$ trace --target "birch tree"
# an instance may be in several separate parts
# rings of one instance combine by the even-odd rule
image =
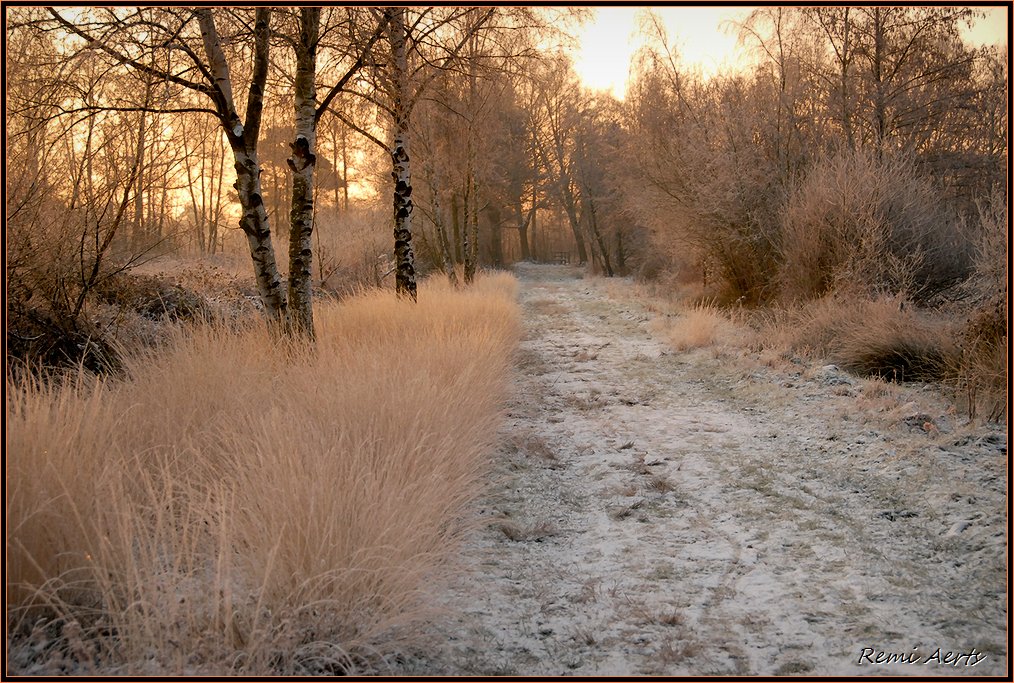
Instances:
[[[244,117],[240,116],[234,95],[234,85],[230,67],[211,7],[202,7],[194,10],[137,8],[131,12],[106,9],[95,21],[69,20],[55,9],[49,8],[50,15],[68,32],[84,40],[87,49],[103,53],[117,63],[147,77],[154,78],[169,87],[194,93],[202,100],[197,106],[162,106],[149,109],[158,112],[185,112],[210,114],[218,120],[232,152],[237,179],[235,185],[241,209],[240,227],[247,239],[257,285],[266,316],[279,324],[285,320],[287,303],[272,244],[270,226],[263,198],[257,149],[269,62],[271,9],[264,7],[255,9],[250,41],[252,60]],[[194,45],[194,19],[199,30],[200,49]]]
[[[372,81],[365,81],[349,91],[350,96],[367,100],[384,113],[388,121],[388,142],[381,139],[364,124],[355,122],[338,110],[334,110],[335,115],[346,124],[382,148],[391,158],[393,187],[393,220],[396,293],[415,301],[417,297],[416,268],[412,242],[413,236],[412,219],[414,210],[410,143],[412,134],[411,117],[414,108],[435,78],[461,61],[461,54],[470,37],[483,28],[498,8],[424,8],[412,16],[404,7],[386,7],[381,12],[386,29],[385,61],[375,65]]]
[[[317,56],[321,31],[321,8],[317,7],[299,7],[298,27],[291,42],[295,58],[295,74],[293,82],[294,137],[289,145],[291,154],[286,161],[292,177],[291,207],[289,217],[289,272],[288,289],[290,312],[289,321],[291,329],[298,334],[313,337],[312,280],[315,170],[317,165],[317,130],[320,119],[336,97],[356,75],[366,62],[388,19],[383,17],[368,40],[362,46],[350,38],[347,51],[355,57],[342,74],[331,86],[321,103],[317,105]],[[348,26],[352,27],[362,15],[354,14],[349,17]]]
[[[285,25],[272,29],[273,10],[265,7],[255,8],[251,23],[242,11],[219,12],[203,7],[191,10],[181,8],[118,10],[96,10],[95,17],[80,15],[73,22],[54,9],[48,11],[60,27],[86,41],[86,49],[98,52],[147,80],[178,91],[174,101],[186,102],[185,92],[199,100],[193,105],[138,107],[138,111],[158,113],[170,112],[211,115],[217,120],[232,153],[237,180],[235,186],[241,210],[240,225],[248,243],[260,296],[267,316],[293,334],[313,336],[312,303],[312,248],[314,177],[316,162],[316,128],[322,114],[364,64],[373,44],[380,36],[379,26],[371,38],[361,43],[351,39],[345,46],[351,59],[343,75],[337,78],[318,107],[316,98],[317,58],[322,12],[320,8],[299,8],[294,27],[287,34]],[[258,155],[273,39],[281,40],[293,47],[293,133],[287,165],[292,179],[289,218],[289,275],[286,289],[277,266],[265,196],[261,181],[262,166]],[[239,43],[251,56],[245,107],[240,107],[234,94],[236,84],[225,43],[219,33],[216,16],[226,16],[233,22],[231,44]],[[345,24],[349,26],[372,15],[361,12],[348,14]]]

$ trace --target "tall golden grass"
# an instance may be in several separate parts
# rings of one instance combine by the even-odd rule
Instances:
[[[914,306],[903,297],[882,296],[872,300],[829,296],[776,312],[759,335],[773,346],[779,346],[834,362],[859,375],[874,376],[893,381],[939,381],[945,378],[958,350],[954,342],[954,324],[946,318]]]
[[[751,343],[752,331],[737,320],[735,312],[722,309],[713,303],[687,300],[666,306],[662,303],[661,308],[668,308],[672,313],[663,318],[657,318],[652,325],[675,351],[685,351],[719,345],[734,346],[747,346]]]
[[[456,545],[469,525],[469,506],[481,489],[485,464],[508,386],[508,371],[520,328],[512,275],[489,275],[467,290],[455,291],[439,282],[423,282],[417,306],[382,292],[368,292],[317,310],[318,343],[309,349],[278,338],[258,323],[237,331],[209,325],[177,336],[167,347],[126,358],[127,378],[101,379],[84,375],[60,383],[26,379],[6,381],[7,620],[15,641],[11,666],[34,670],[206,673],[348,673],[411,642],[434,612],[433,591],[452,574]]]

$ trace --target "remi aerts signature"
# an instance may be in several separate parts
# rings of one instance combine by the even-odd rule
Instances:
[[[881,651],[871,647],[862,648],[857,663],[881,664],[896,663],[924,665],[946,665],[956,667],[962,666],[964,667],[975,666],[986,659],[986,655],[978,651],[974,647],[968,652],[956,651],[946,651],[938,647],[932,653],[919,651],[919,647],[915,646],[911,652],[891,652]]]

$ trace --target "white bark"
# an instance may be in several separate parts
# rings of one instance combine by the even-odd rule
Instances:
[[[228,64],[225,57],[210,8],[200,8],[194,11],[198,18],[207,57],[215,88],[212,94],[234,156],[237,179],[235,186],[242,209],[240,226],[247,238],[259,291],[266,315],[272,320],[281,321],[285,319],[286,299],[272,244],[269,220],[264,204],[260,181],[260,167],[257,155],[257,141],[267,70],[270,9],[259,8],[256,15],[254,68],[247,107],[247,126],[242,124],[235,107]]]
[[[404,7],[395,7],[387,10],[389,35],[392,51],[392,76],[394,91],[394,131],[391,155],[393,168],[392,173],[395,184],[393,201],[396,272],[396,290],[398,294],[416,299],[417,291],[412,244],[412,229],[411,222],[413,209],[410,160],[408,152],[408,132],[410,111],[407,54],[405,40]]]
[[[319,28],[320,8],[301,8],[301,31],[296,43],[296,68],[294,101],[295,117],[295,140],[290,145],[292,153],[287,162],[293,178],[290,217],[289,266],[288,294],[289,298],[289,321],[293,331],[313,337],[312,292],[312,239],[314,208],[314,175],[316,156],[316,94],[315,90],[316,50]]]

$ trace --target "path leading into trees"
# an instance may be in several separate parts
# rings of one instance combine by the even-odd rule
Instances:
[[[586,279],[569,267],[525,265],[518,268],[527,334],[520,348],[517,390],[503,429],[495,483],[483,501],[484,527],[465,549],[468,573],[443,600],[457,614],[439,625],[436,648],[401,664],[404,673],[466,675],[956,675],[1002,675],[1006,670],[1006,435],[1001,428],[963,428],[931,387],[912,386],[879,396],[874,385],[827,368],[766,364],[743,351],[704,349],[682,354],[670,351],[649,332],[650,314],[630,294],[630,283]],[[871,664],[882,650],[920,663]],[[948,653],[963,653],[957,664],[942,662]]]

